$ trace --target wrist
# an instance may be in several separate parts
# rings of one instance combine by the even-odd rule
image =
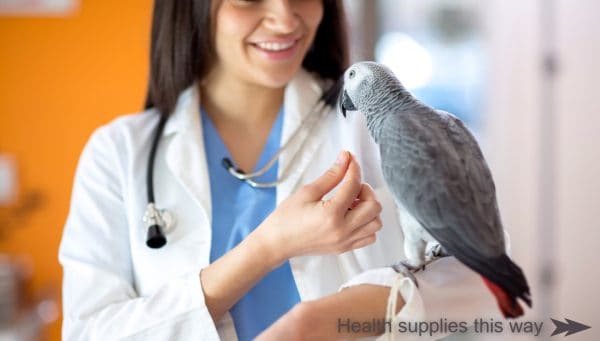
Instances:
[[[272,230],[266,229],[262,224],[248,236],[249,242],[251,242],[255,247],[259,256],[263,257],[271,270],[278,267],[289,259],[290,257],[281,243],[275,235],[273,235]]]

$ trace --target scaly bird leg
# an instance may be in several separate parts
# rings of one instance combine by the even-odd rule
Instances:
[[[399,273],[413,281],[418,288],[418,282],[416,278],[413,273],[415,269],[406,261],[401,261],[391,266],[397,273]]]

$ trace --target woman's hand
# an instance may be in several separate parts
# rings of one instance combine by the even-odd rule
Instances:
[[[382,226],[379,216],[381,207],[370,187],[360,182],[360,169],[357,163],[348,152],[343,152],[335,165],[313,183],[306,185],[281,203],[278,208],[237,246],[202,270],[200,274],[206,304],[213,320],[218,322],[226,312],[264,276],[290,258],[299,255],[333,253],[338,253],[368,245],[375,241],[375,234]],[[322,197],[331,190],[342,181],[338,190],[331,199],[323,202]]]
[[[360,167],[349,152],[342,151],[333,166],[315,181],[304,186],[280,204],[274,212],[258,227],[256,231],[275,258],[281,263],[294,256],[314,254],[341,253],[374,243],[376,239],[375,234],[382,226],[379,215],[382,208],[370,186],[361,182]],[[328,200],[321,199],[335,187],[342,182],[336,193]]]

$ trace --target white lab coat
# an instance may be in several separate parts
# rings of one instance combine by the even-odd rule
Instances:
[[[142,220],[147,201],[146,190],[146,167],[150,144],[159,117],[153,112],[123,116],[96,130],[85,147],[77,168],[70,209],[59,252],[59,259],[64,269],[63,290],[63,339],[102,340],[237,340],[229,313],[215,325],[205,305],[199,272],[209,264],[211,240],[211,191],[203,142],[197,88],[192,86],[181,94],[174,113],[166,124],[157,154],[154,179],[157,206],[171,211],[176,218],[176,226],[167,234],[168,244],[160,249],[150,249],[145,244],[147,231]],[[304,184],[311,182],[329,168],[342,148],[351,151],[361,165],[363,180],[374,188],[383,206],[382,217],[384,227],[378,232],[376,244],[339,255],[297,257],[290,260],[292,273],[302,300],[312,300],[336,292],[345,282],[376,282],[387,285],[395,278],[395,272],[384,269],[368,276],[356,277],[365,270],[384,267],[404,258],[402,234],[393,200],[384,185],[379,163],[379,153],[366,128],[363,114],[350,112],[346,119],[332,111],[324,117],[305,142],[296,141],[279,158],[279,172],[285,169],[301,144],[299,155],[284,182],[277,187],[277,204]],[[433,320],[441,316],[451,320],[472,321],[474,317],[488,316],[497,310],[495,302],[477,275],[451,257],[436,261],[418,274],[419,288],[405,278],[400,290],[406,304],[397,317]],[[286,141],[319,97],[322,83],[301,69],[285,90],[284,115],[282,141]]]

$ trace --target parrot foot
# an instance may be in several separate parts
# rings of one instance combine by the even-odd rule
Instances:
[[[428,250],[425,256],[425,261],[421,266],[417,268],[417,272],[419,270],[424,271],[426,268],[426,266],[438,259],[441,258],[450,256],[443,248],[440,244],[436,244]]]
[[[443,249],[443,247],[439,244],[435,244],[434,246],[430,248],[426,254],[426,264],[428,264],[432,261],[436,259],[446,257],[450,255]]]
[[[391,266],[396,272],[401,274],[413,281],[413,282],[418,288],[418,282],[416,278],[412,272],[419,269],[419,267],[415,267],[408,262],[406,261],[401,261]]]

